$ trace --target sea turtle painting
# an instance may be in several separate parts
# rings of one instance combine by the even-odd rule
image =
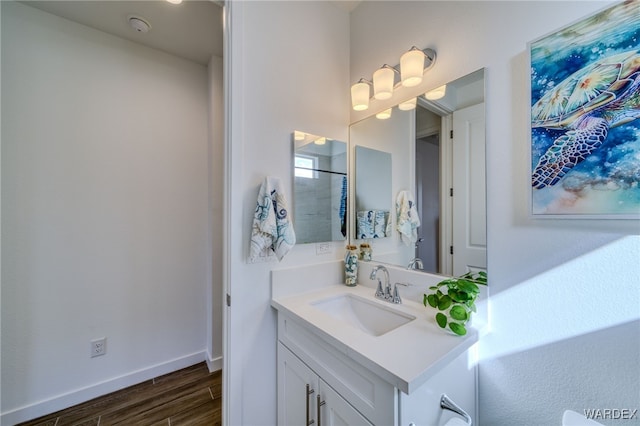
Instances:
[[[531,182],[533,188],[540,189],[556,185],[567,173],[601,147],[607,138],[610,129],[640,118],[640,50],[636,49],[603,57],[581,68],[550,89],[531,107],[531,127],[558,130],[563,132],[553,142],[540,157],[532,173]]]

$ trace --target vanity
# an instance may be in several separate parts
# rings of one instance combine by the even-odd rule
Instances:
[[[294,131],[294,222],[302,244],[316,243],[316,254],[332,240],[367,248],[371,261],[359,261],[358,286],[345,287],[344,261],[338,260],[272,271],[272,306],[277,312],[277,425],[315,425],[446,426],[477,423],[477,374],[474,350],[487,315],[479,310],[466,334],[461,337],[440,328],[434,319],[435,309],[422,305],[423,294],[448,275],[461,275],[470,271],[486,271],[486,239],[484,127],[484,70],[480,69],[442,86],[439,96],[422,96],[425,90],[404,91],[400,103],[381,114],[362,114],[350,127],[348,144],[300,131]],[[398,282],[402,304],[376,298],[377,283],[368,278],[376,265],[383,265],[389,273],[391,286]],[[415,206],[416,213],[411,213],[411,233],[398,227],[405,204]],[[373,112],[383,109],[373,98]]]
[[[431,311],[419,303],[404,296],[402,305],[374,298],[375,288],[362,281],[368,281],[362,273],[360,285],[351,288],[341,284],[341,262],[329,262],[317,265],[272,271],[272,306],[277,310],[278,324],[277,365],[278,425],[444,425],[459,414],[441,408],[441,395],[446,395],[475,420],[476,406],[476,368],[473,361],[473,345],[478,341],[479,331],[472,327],[464,338],[445,332],[436,325]],[[430,277],[437,282],[441,277],[419,272],[426,288]],[[417,284],[414,293],[422,291],[423,284]],[[392,281],[397,274],[390,270]]]

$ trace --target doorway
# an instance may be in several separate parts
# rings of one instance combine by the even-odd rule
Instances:
[[[447,266],[449,261],[443,247],[449,243],[450,233],[445,232],[451,222],[448,218],[449,209],[446,203],[448,199],[444,197],[445,188],[449,183],[450,167],[445,166],[450,162],[443,134],[447,133],[446,125],[450,120],[450,112],[420,100],[416,108],[415,130],[415,171],[416,205],[420,219],[421,225],[418,229],[418,238],[415,256],[422,260],[425,271],[444,274],[451,272]]]
[[[424,269],[428,271],[440,272],[440,255],[439,251],[440,241],[440,213],[441,209],[440,178],[441,169],[440,164],[440,134],[436,133],[426,136],[416,138],[416,203],[421,225],[418,229],[418,240],[416,244],[416,257],[420,258],[423,262]]]

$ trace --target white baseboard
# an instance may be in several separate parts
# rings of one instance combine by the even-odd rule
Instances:
[[[207,365],[210,372],[221,370],[223,366],[223,360],[222,356],[217,356],[219,357],[213,358],[209,353],[207,356]]]
[[[211,367],[217,360],[210,361],[206,351],[201,351],[159,364],[154,365],[76,390],[63,394],[0,414],[0,425],[12,425],[46,415],[92,399],[151,379],[201,362],[206,361],[211,372]]]

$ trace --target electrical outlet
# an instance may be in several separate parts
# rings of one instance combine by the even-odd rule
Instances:
[[[316,246],[316,255],[330,254],[333,251],[331,243],[317,243]]]
[[[99,338],[101,339],[92,340],[90,343],[90,356],[93,357],[101,356],[106,354],[106,338]]]

